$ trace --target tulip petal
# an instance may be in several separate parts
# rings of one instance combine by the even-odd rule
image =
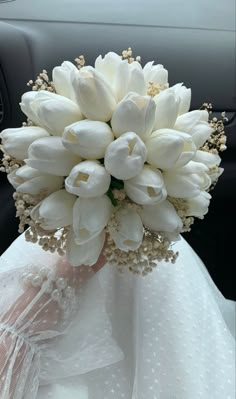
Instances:
[[[112,116],[113,111],[115,107],[116,103],[114,95],[112,88],[103,77],[100,73],[93,68],[89,66],[85,67],[73,74],[73,85],[78,89],[76,90],[77,96],[77,100],[80,108],[83,114],[88,119],[106,122],[110,120]]]
[[[102,58],[101,54],[95,61],[95,69],[103,75],[103,76],[111,86],[114,84],[114,81],[116,77],[117,71],[122,61],[121,57],[117,54],[113,52],[108,52],[102,60]]]
[[[28,153],[29,146],[36,140],[40,138],[47,137],[50,135],[46,130],[39,127],[33,126],[28,126],[30,127],[25,127],[9,129],[6,129],[1,132],[0,136],[2,140],[3,147],[5,152],[12,157],[18,160],[23,160],[27,157]]]
[[[163,170],[168,170],[177,167],[183,166],[189,162],[194,156],[196,149],[194,144],[190,135],[188,134],[171,129],[161,129],[152,133],[150,137],[146,140],[147,154],[147,159],[148,163],[154,166]]]
[[[173,128],[175,122],[178,115],[179,105],[179,101],[177,97],[172,89],[167,89],[157,95],[153,98],[155,102],[156,106],[156,113],[155,118],[154,129],[156,130],[164,128]]]
[[[69,192],[84,198],[98,197],[104,194],[108,191],[110,185],[111,177],[105,168],[99,162],[95,161],[83,161],[72,169],[69,175],[65,181],[66,190]]]
[[[61,95],[41,90],[43,91],[38,92],[31,104],[31,108],[33,109],[36,114],[39,121],[39,125],[47,129],[52,135],[56,136],[61,136],[66,126],[71,124],[82,119],[82,115],[78,106],[71,100]]]
[[[188,200],[187,204],[188,206],[186,213],[185,212],[186,216],[192,216],[200,218],[203,218],[204,215],[207,214],[211,196],[208,192],[202,191],[199,195]]]
[[[26,165],[25,165],[12,172],[7,176],[9,181],[13,186],[16,190],[18,192],[34,195],[42,194],[43,193],[48,195],[54,191],[59,190],[63,185],[64,181],[63,177],[55,176],[47,174],[43,174],[43,173]]]
[[[57,94],[64,96],[74,101],[76,100],[76,96],[73,88],[71,75],[72,71],[77,71],[77,69],[75,65],[68,61],[64,61],[61,65],[61,66],[54,67],[52,74],[54,86]]]
[[[107,148],[104,160],[105,168],[110,174],[118,179],[127,180],[139,174],[141,171],[146,160],[147,153],[145,145],[138,135],[132,132],[128,132],[123,134],[116,140],[111,143]]]
[[[73,229],[75,236],[75,240],[77,244],[81,244],[86,242],[90,240],[94,237],[101,233],[101,232],[106,226],[110,218],[112,211],[112,205],[110,199],[105,195],[99,197],[93,198],[78,198],[74,204],[73,213]]]
[[[217,154],[210,153],[205,151],[202,151],[198,150],[195,155],[193,159],[193,161],[205,164],[206,166],[211,167],[217,165],[217,166],[221,163],[221,159],[219,155]]]
[[[127,252],[131,250],[134,251],[139,248],[142,242],[143,236],[143,227],[141,219],[137,212],[134,209],[124,208],[117,211],[115,217],[116,217],[117,225],[112,224],[108,225],[108,229],[110,234],[116,245],[121,251]]]
[[[90,160],[94,160],[104,158],[107,146],[113,141],[114,137],[111,129],[107,123],[98,121],[83,120],[75,123],[66,127],[64,131],[62,140],[65,147],[72,152],[86,159]]]
[[[28,152],[28,157],[25,161],[27,165],[40,171],[58,176],[67,176],[70,172],[74,165],[78,164],[82,160],[77,156],[70,152],[63,146],[61,138],[53,136],[35,140],[30,146]]]
[[[144,225],[154,231],[161,232],[177,233],[178,235],[181,230],[182,226],[182,222],[175,209],[173,205],[167,200],[162,202],[155,205],[145,205],[140,213],[140,215]]]
[[[167,194],[164,184],[164,179],[163,181],[162,173],[158,170],[149,166],[145,165],[141,173],[137,176],[131,179],[124,182],[124,188],[126,193],[130,199],[139,204],[143,205],[148,204],[152,204],[157,203],[162,201],[166,198]]]
[[[164,180],[168,195],[179,198],[192,198],[200,194],[201,190],[207,190],[211,184],[211,180],[208,173],[208,168],[203,164],[191,161],[183,167],[173,170],[163,172]]]
[[[155,110],[156,108],[155,103],[150,96],[141,96],[135,93],[130,92],[126,95],[121,102],[117,105],[115,109],[112,117],[111,124],[113,131],[116,137],[118,137],[122,134],[128,132],[134,132],[143,140],[149,136],[152,130],[154,125],[155,115]]]
[[[30,91],[25,93],[24,93],[21,98],[20,106],[23,113],[35,124],[40,126],[40,123],[38,118],[31,106],[32,103],[38,93],[37,91]]]
[[[207,111],[203,110],[195,110],[182,115],[177,118],[174,128],[181,131],[186,132],[190,134],[197,148],[201,147],[209,138],[213,130],[208,122],[209,115]]]
[[[74,267],[83,265],[92,266],[97,262],[102,251],[105,241],[105,232],[103,231],[98,235],[93,238],[89,241],[80,245],[75,243],[75,238],[72,228],[68,234],[67,240],[66,251],[66,257],[69,263]]]
[[[179,98],[180,100],[178,114],[180,115],[184,114],[188,112],[190,108],[191,98],[191,89],[187,89],[182,83],[179,83],[175,85],[170,88],[175,91],[175,93]]]
[[[31,214],[32,219],[40,223],[41,227],[46,230],[52,230],[68,226],[72,224],[73,216],[73,206],[77,197],[68,193],[64,189],[55,192],[51,194],[42,201],[32,209]]]
[[[138,63],[132,62],[134,63],[129,64],[130,72],[130,78],[127,87],[127,91],[130,92],[134,92],[140,94],[140,95],[144,95],[146,91],[146,86],[142,69],[139,63]]]

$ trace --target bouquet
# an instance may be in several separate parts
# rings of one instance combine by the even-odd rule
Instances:
[[[7,172],[9,181],[16,190],[14,194],[20,233],[28,226],[25,234],[26,240],[40,244],[44,250],[56,251],[61,255],[65,254],[72,266],[94,265],[102,252],[109,262],[117,265],[121,271],[125,266],[135,273],[146,275],[162,260],[174,262],[178,254],[173,251],[173,243],[178,239],[181,232],[189,231],[195,217],[202,218],[207,213],[211,196],[209,192],[221,174],[219,151],[225,150],[224,120],[209,119],[211,104],[204,104],[201,109],[190,111],[191,90],[179,83],[169,88],[168,72],[162,65],[149,62],[142,68],[140,57],[134,58],[130,48],[120,56],[113,52],[97,57],[94,67],[85,65],[84,56],[77,58],[75,64],[66,61],[52,70],[52,81],[45,70],[33,81],[27,83],[33,89],[23,94],[20,107],[28,119],[21,128],[7,129],[1,132],[3,157],[1,169]]]

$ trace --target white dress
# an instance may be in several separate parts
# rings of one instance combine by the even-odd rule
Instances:
[[[2,256],[0,262],[0,399],[191,399],[235,399],[235,303],[225,299],[215,286],[202,262],[182,238],[174,247],[181,253],[175,265],[163,262],[147,277],[138,277],[128,272],[121,276],[114,266],[107,265],[96,274],[83,269],[67,268],[63,276],[72,287],[76,280],[73,299],[64,311],[59,310],[55,300],[41,288],[28,288],[22,285],[22,273],[31,270],[36,274],[43,266],[50,267],[54,279],[61,276],[62,270],[58,256],[46,253],[36,245],[25,242],[21,235]]]

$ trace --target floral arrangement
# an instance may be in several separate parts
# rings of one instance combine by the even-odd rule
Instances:
[[[128,266],[132,272],[145,275],[163,259],[174,262],[178,254],[173,251],[172,244],[178,239],[181,232],[190,230],[194,217],[201,218],[207,213],[211,196],[209,192],[221,174],[219,151],[226,149],[223,121],[209,120],[210,106],[205,106],[199,110],[190,111],[191,90],[186,88],[182,83],[169,87],[167,70],[161,65],[149,62],[142,68],[140,57],[133,58],[131,48],[120,55],[112,52],[97,58],[94,67],[86,65],[83,55],[76,59],[76,65],[67,61],[53,69],[51,82],[45,70],[35,80],[28,83],[33,89],[22,95],[21,109],[28,119],[21,128],[7,129],[1,132],[3,157],[1,169],[8,173],[8,179],[16,190],[14,194],[20,233],[29,225],[25,233],[26,239],[41,245],[44,250],[57,251],[61,256],[65,253],[69,262],[74,266],[95,264],[102,251],[109,261],[118,265],[120,269]]]

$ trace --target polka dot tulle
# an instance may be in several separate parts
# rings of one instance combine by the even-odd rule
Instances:
[[[181,252],[176,264],[161,263],[152,274],[143,278],[127,273],[120,275],[115,268],[107,265],[98,273],[88,277],[71,275],[69,268],[63,276],[53,274],[55,288],[62,292],[62,296],[48,291],[45,295],[37,296],[43,285],[40,278],[33,280],[33,276],[22,285],[21,275],[27,276],[33,265],[37,278],[40,274],[37,267],[47,266],[56,273],[58,257],[44,252],[36,245],[25,243],[21,236],[2,257],[0,263],[0,303],[5,315],[0,317],[0,343],[5,349],[8,367],[1,362],[0,375],[2,379],[0,385],[1,399],[158,399],[235,399],[235,343],[234,336],[235,314],[235,304],[225,299],[215,286],[201,261],[184,240],[177,243],[175,250]],[[74,287],[73,306],[66,307],[67,317],[63,316],[64,309],[60,302],[68,285]],[[37,323],[30,320],[30,313],[11,305],[26,292],[22,305],[25,310],[38,305]],[[5,316],[11,307],[15,322]],[[13,373],[8,373],[10,363]],[[34,289],[33,296],[29,289]],[[36,287],[32,287],[32,280]]]

